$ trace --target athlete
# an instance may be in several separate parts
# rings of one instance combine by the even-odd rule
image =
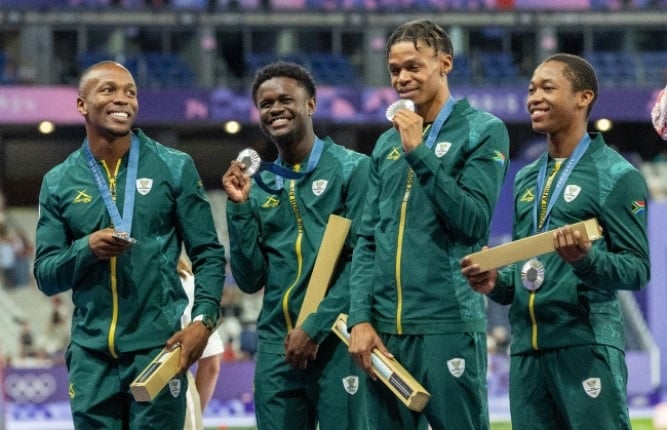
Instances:
[[[514,430],[543,429],[630,429],[626,393],[627,369],[624,357],[623,313],[618,295],[619,290],[638,291],[649,281],[649,255],[646,229],[648,192],[642,175],[618,153],[607,145],[601,134],[587,132],[588,118],[598,95],[598,84],[594,68],[583,58],[569,54],[556,54],[546,59],[535,70],[528,88],[527,106],[534,131],[547,135],[547,151],[539,158],[518,172],[514,182],[514,215],[513,238],[519,239],[552,229],[554,252],[511,265],[501,270],[482,271],[466,257],[462,261],[463,272],[474,290],[501,304],[511,305],[509,315],[512,331],[510,370],[510,403],[512,426]],[[596,216],[605,238],[591,243],[568,226]]]

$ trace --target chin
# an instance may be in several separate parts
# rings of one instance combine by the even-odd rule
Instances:
[[[288,133],[284,134],[275,134],[271,135],[271,139],[277,144],[281,145],[282,144],[287,144],[291,143],[294,139],[295,137],[293,133]]]
[[[111,128],[107,130],[108,134],[114,137],[123,137],[129,135],[131,131],[131,127],[127,127],[129,128],[124,128],[120,129],[116,128]]]

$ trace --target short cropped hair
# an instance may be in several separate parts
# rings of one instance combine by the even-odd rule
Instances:
[[[303,67],[295,63],[279,61],[265,66],[256,73],[252,85],[252,97],[254,102],[256,102],[256,94],[261,84],[266,81],[276,77],[285,77],[294,79],[305,89],[309,97],[316,98],[316,90],[315,81],[311,74]]]
[[[543,61],[542,64],[552,61],[562,62],[566,67],[564,73],[566,77],[571,83],[574,92],[588,90],[593,91],[594,95],[592,102],[588,105],[587,116],[589,116],[594,104],[597,100],[599,92],[598,87],[598,82],[595,70],[593,66],[588,61],[581,57],[573,54],[563,53],[559,53],[550,56]]]
[[[78,86],[78,91],[80,96],[84,96],[83,91],[84,93],[86,83],[91,72],[100,67],[105,65],[112,64],[122,68],[126,70],[130,73],[128,69],[121,64],[113,60],[103,60],[92,65],[85,69],[81,75],[79,79]]]

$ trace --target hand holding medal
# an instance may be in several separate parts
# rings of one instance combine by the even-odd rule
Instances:
[[[243,165],[243,174],[249,177],[253,177],[257,185],[269,194],[275,194],[281,192],[283,187],[283,179],[296,180],[302,179],[309,173],[314,170],[318,163],[324,147],[324,142],[318,138],[316,138],[307,162],[305,170],[297,172],[283,166],[279,159],[277,162],[264,162],[256,151],[250,148],[243,149],[238,155],[236,161]],[[275,188],[268,186],[260,174],[261,171],[267,171],[272,172],[275,176]],[[225,185],[225,179],[223,176],[223,185]]]
[[[254,149],[250,148],[246,148],[239,153],[236,160],[244,165],[244,173],[248,176],[252,176],[259,170],[261,163],[261,159],[258,153]]]
[[[406,109],[412,112],[415,112],[415,106],[413,101],[408,99],[399,99],[391,104],[388,108],[386,112],[386,117],[389,121],[393,121],[394,115],[395,117],[396,112],[402,109]]]

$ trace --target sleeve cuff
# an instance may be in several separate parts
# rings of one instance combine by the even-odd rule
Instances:
[[[590,251],[581,259],[572,263],[571,264],[577,274],[587,274],[591,272],[595,264],[595,260],[597,259],[597,251],[595,247],[591,247]]]
[[[228,200],[226,205],[226,209],[229,214],[235,216],[243,216],[251,214],[251,208],[250,201],[248,200],[238,203]]]

